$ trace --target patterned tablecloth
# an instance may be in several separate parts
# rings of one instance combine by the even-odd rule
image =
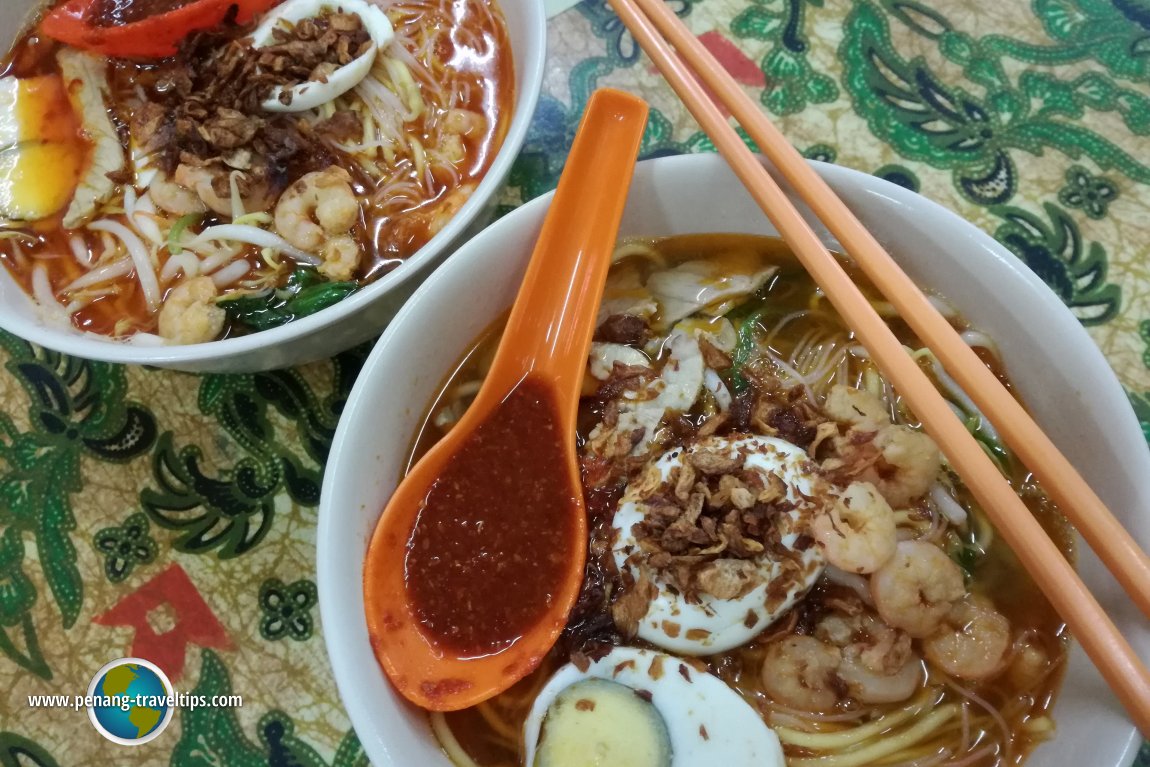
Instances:
[[[315,525],[322,470],[339,414],[368,347],[302,368],[252,375],[198,376],[89,362],[57,355],[0,332],[0,765],[158,765],[234,767],[262,764],[347,767],[367,763],[337,695],[320,633],[314,562]],[[1029,265],[1083,321],[1115,369],[1150,435],[1150,0],[934,0],[671,0],[675,9],[807,156],[860,169],[922,192],[990,232]],[[594,88],[607,84],[640,94],[653,106],[643,155],[709,150],[710,145],[603,0],[587,0],[550,21],[545,91],[525,149],[514,166],[505,200],[508,208],[554,187],[585,101]],[[135,749],[116,745],[97,735],[82,711],[28,707],[28,695],[83,693],[97,668],[121,656],[143,656],[164,667],[181,693],[242,695],[242,705],[179,711],[162,736]]]

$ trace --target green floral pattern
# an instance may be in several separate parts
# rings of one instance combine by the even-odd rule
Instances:
[[[835,80],[825,74],[815,71],[806,55],[809,45],[805,30],[805,10],[807,5],[822,7],[822,0],[756,0],[751,6],[735,17],[730,26],[735,38],[751,38],[769,43],[769,52],[765,54],[761,62],[761,67],[770,87],[764,89],[761,96],[762,103],[770,111],[779,115],[788,115],[802,111],[809,104],[825,104],[838,98],[839,90]]]
[[[1078,226],[1068,214],[1052,203],[1045,203],[1043,209],[1048,221],[1021,208],[1009,206],[993,206],[991,212],[1005,221],[994,232],[994,236],[1018,256],[1057,293],[1085,324],[1101,324],[1113,319],[1120,307],[1120,287],[1107,281],[1107,255],[1104,247],[1097,241],[1084,245]]]
[[[1073,165],[1066,172],[1067,185],[1059,191],[1058,200],[1068,208],[1080,208],[1091,219],[1101,219],[1106,215],[1107,207],[1118,195],[1118,190],[1115,184],[1104,178],[1097,177],[1081,166]]]
[[[1067,63],[1091,58],[1100,62],[1114,75],[1121,78],[1145,82],[1150,72],[1150,5],[1143,0],[1034,0],[1034,10],[1048,34],[1057,43],[1052,45],[1029,45],[1005,38],[1001,38],[1001,48],[1020,60],[1038,64]]]
[[[59,767],[58,762],[49,755],[46,750],[36,743],[13,732],[0,732],[0,767]]]
[[[306,367],[257,374],[197,376],[88,362],[45,351],[0,332],[0,676],[9,692],[0,702],[0,766],[102,764],[190,767],[366,767],[367,760],[340,705],[320,634],[314,565],[316,511],[324,466],[340,412],[366,355],[366,346]],[[937,0],[671,0],[672,7],[808,158],[854,167],[925,194],[978,225],[1022,259],[1064,301],[1097,340],[1122,382],[1150,442],[1150,45],[1150,3],[1146,0],[970,0],[960,3]],[[642,147],[643,158],[714,148],[637,48],[605,0],[586,0],[549,23],[547,85],[501,204],[502,212],[555,187],[588,95],[599,86],[620,87],[645,97],[652,108]],[[24,707],[25,695],[83,691],[100,665],[150,643],[184,649],[177,688],[207,695],[243,694],[244,706],[178,711],[178,727],[141,750],[101,742],[83,718]],[[1150,748],[1144,748],[1136,763],[1150,767]]]
[[[310,611],[317,603],[317,589],[315,583],[309,580],[301,580],[285,586],[279,579],[272,578],[266,581],[261,585],[259,593],[259,605],[264,614],[260,624],[261,635],[270,642],[289,637],[297,641],[303,641],[311,637],[313,625]]]
[[[118,583],[126,579],[137,565],[148,564],[154,561],[157,555],[157,545],[150,535],[147,518],[142,514],[130,515],[121,526],[105,528],[96,533],[93,542],[95,547],[104,557],[104,566],[105,574],[111,582]]]
[[[0,613],[6,617],[0,628],[0,650],[8,660],[47,679],[53,675],[41,651],[32,614],[38,593],[29,594],[25,537],[35,546],[40,577],[57,609],[62,626],[69,629],[78,618],[84,600],[84,584],[76,561],[77,555],[71,534],[76,525],[71,498],[83,488],[80,466],[85,457],[116,463],[128,462],[151,447],[157,430],[149,411],[125,398],[126,380],[123,368],[80,360],[37,348],[8,334],[0,332],[0,346],[8,355],[6,370],[20,385],[28,397],[24,428],[18,427],[13,409],[0,414],[0,526],[3,530],[4,566],[9,587],[0,591]]]
[[[16,626],[30,609],[35,599],[36,593],[31,581],[21,568],[24,556],[24,546],[19,528],[10,525],[0,537],[0,626]]]
[[[273,709],[264,714],[257,723],[258,744],[252,742],[237,719],[235,709],[228,707],[204,707],[182,713],[181,720],[182,735],[172,754],[172,765],[180,767],[368,767],[368,762],[353,731],[347,732],[330,760],[325,760],[313,746],[296,736],[294,720],[281,710]],[[208,698],[230,695],[234,690],[226,668],[217,654],[204,650],[199,681],[192,693]]]
[[[1094,72],[1068,81],[1046,72],[1025,72],[1014,81],[988,42],[950,28],[938,35],[942,56],[963,69],[965,83],[948,83],[922,58],[907,59],[891,43],[889,23],[878,7],[866,1],[858,3],[849,15],[840,52],[855,110],[866,118],[871,131],[907,157],[952,172],[958,188],[974,203],[986,205],[1008,202],[1018,187],[1017,152],[1039,155],[1051,149],[1071,158],[1088,157],[1102,169],[1114,168],[1141,182],[1150,181],[1150,168],[1093,129],[1065,118],[1081,118],[1088,112],[1123,111],[1124,119],[1136,132],[1145,133],[1150,104],[1143,95],[1117,87]]]

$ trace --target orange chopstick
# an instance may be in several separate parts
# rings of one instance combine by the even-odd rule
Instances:
[[[937,313],[910,280],[765,117],[660,0],[608,0],[804,266],[899,391],[1063,619],[1144,735],[1150,736],[1150,674],[1063,555],[878,314],[713,103],[680,57],[687,59],[833,233],[972,397],[1002,386]],[[1086,509],[1111,521],[1098,524],[1085,520],[1097,542],[1086,537],[1108,566],[1116,562],[1120,582],[1145,611],[1150,602],[1144,590],[1150,583],[1145,556],[1072,468],[1044,467],[1044,474],[1061,471],[1070,476],[1054,477],[1063,496],[1054,498],[1075,523],[1084,515],[1077,504],[1083,496],[1098,503]],[[992,407],[1000,433],[1014,432],[1010,444],[1037,475],[1036,461],[1047,460],[1047,451],[1058,456],[1058,466],[1070,466],[1020,406],[1004,391],[1009,407],[996,400]],[[1050,450],[1020,450],[1018,424],[1025,423]],[[1111,540],[1100,536],[1122,536],[1119,554],[1110,550]],[[951,348],[957,340],[966,354]],[[923,315],[935,315],[935,321],[922,320]],[[675,44],[673,49],[659,32]]]
[[[1145,615],[1150,617],[1150,559],[1020,404],[984,364],[864,226],[730,77],[664,3],[653,0],[636,0],[638,4],[724,104],[788,182],[841,243],[875,286],[882,292],[996,428],[1026,466],[1032,470],[1045,489]]]

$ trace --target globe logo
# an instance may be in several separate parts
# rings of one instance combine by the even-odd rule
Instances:
[[[88,715],[93,725],[105,738],[123,745],[140,745],[155,739],[166,727],[172,718],[174,698],[172,684],[163,671],[153,663],[140,658],[122,658],[106,664],[94,676],[88,688],[88,697],[95,705],[88,705]]]

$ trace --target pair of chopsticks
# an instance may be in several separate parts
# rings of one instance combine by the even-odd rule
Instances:
[[[1102,560],[1145,615],[1150,616],[1150,560],[1038,426],[875,239],[662,0],[609,0],[612,6],[811,275],[931,435],[1073,633],[1144,735],[1150,737],[1150,674],[1063,555],[878,314],[696,81],[696,76],[708,86],[876,286],[970,396]]]

